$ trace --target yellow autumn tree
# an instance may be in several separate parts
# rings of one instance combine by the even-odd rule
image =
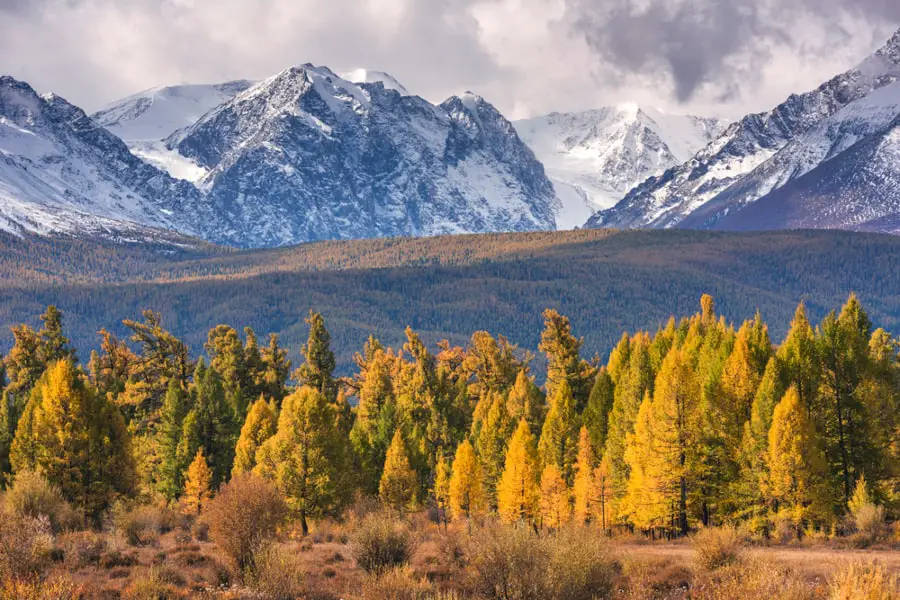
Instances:
[[[438,462],[435,468],[435,480],[433,492],[435,502],[441,515],[441,519],[445,521],[447,513],[449,509],[451,470],[450,465],[442,453]]]
[[[591,512],[591,520],[605,530],[611,525],[611,501],[613,490],[609,473],[609,464],[605,456],[599,466],[594,469],[592,481]]]
[[[541,525],[552,529],[557,529],[568,523],[571,516],[570,493],[562,476],[561,470],[553,463],[545,467],[541,476],[540,497]]]
[[[574,506],[574,521],[579,524],[584,524],[589,521],[592,511],[594,487],[593,479],[594,475],[593,457],[594,455],[587,427],[582,427],[579,436],[578,455],[575,467],[575,476],[573,488]]]
[[[577,457],[577,449],[580,426],[575,399],[567,381],[563,379],[557,387],[552,399],[550,410],[543,425],[538,447],[538,454],[542,468],[553,463],[560,469],[566,482],[572,483],[574,476],[574,467]]]
[[[458,446],[452,467],[452,474],[449,484],[449,502],[451,514],[454,519],[469,518],[485,509],[487,502],[482,483],[482,471],[472,446],[468,440],[465,440]]]
[[[655,525],[673,523],[683,536],[688,532],[688,499],[697,480],[695,455],[698,432],[698,403],[700,396],[700,388],[686,356],[679,348],[673,348],[666,356],[657,375],[653,396],[646,395],[638,412],[634,433],[628,437],[625,459],[630,468],[625,504],[635,525],[645,528]]]
[[[536,515],[539,501],[537,455],[534,439],[527,421],[521,420],[510,442],[505,459],[505,467],[498,486],[498,512],[501,520],[507,523],[514,523],[533,519]]]
[[[666,515],[666,501],[659,496],[658,484],[653,477],[654,465],[652,422],[652,400],[648,393],[640,406],[636,420],[634,432],[627,435],[624,459],[629,471],[625,495],[618,508],[618,517],[627,518],[634,526],[645,529],[663,520]]]
[[[15,472],[37,470],[59,488],[65,498],[81,507],[93,518],[97,518],[116,498],[133,492],[136,476],[130,438],[122,415],[109,399],[97,392],[71,360],[63,360],[50,364],[33,389],[12,442],[10,461]]]
[[[411,468],[405,444],[399,429],[394,434],[391,444],[387,451],[384,468],[379,486],[379,496],[384,503],[401,514],[414,505],[416,497],[416,489],[418,485],[415,471]]]
[[[768,490],[780,509],[791,511],[798,520],[822,516],[830,504],[826,482],[827,466],[815,428],[796,388],[793,384],[775,408],[769,433],[768,463],[769,467]]]
[[[235,459],[232,474],[236,475],[252,471],[256,464],[256,457],[258,449],[270,438],[276,433],[276,421],[274,413],[265,399],[261,397],[253,405],[249,411],[245,422],[241,430],[236,448]]]
[[[185,474],[185,491],[182,500],[185,511],[189,514],[200,514],[213,495],[210,487],[212,479],[212,472],[203,453],[204,449],[200,448]]]

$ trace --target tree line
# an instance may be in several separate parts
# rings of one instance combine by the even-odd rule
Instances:
[[[145,310],[142,321],[125,320],[126,340],[101,329],[101,346],[82,364],[64,332],[62,313],[50,305],[38,331],[24,324],[13,328],[12,350],[4,357],[0,409],[0,471],[7,485],[20,473],[39,472],[94,521],[119,499],[160,500],[200,513],[216,489],[236,474],[252,472],[275,483],[306,532],[309,520],[339,515],[356,494],[376,496],[398,513],[429,507],[443,518],[462,519],[493,513],[503,520],[554,529],[573,521],[606,529],[624,527],[679,536],[698,526],[742,522],[765,534],[779,521],[790,522],[798,531],[839,528],[843,516],[861,496],[884,505],[892,516],[900,500],[900,341],[873,325],[855,294],[814,327],[801,303],[782,344],[774,345],[759,314],[737,327],[717,315],[712,297],[704,295],[699,312],[651,331],[626,332],[605,361],[582,357],[582,344],[565,315],[546,309],[539,347],[547,380],[539,387],[532,366],[535,356],[488,332],[476,331],[463,347],[444,341],[431,348],[409,327],[402,348],[385,347],[372,336],[356,356],[354,374],[338,378],[330,334],[321,313],[309,313],[309,335],[296,370],[276,334],[261,344],[253,330],[220,325],[210,330],[201,358],[164,327],[160,314]]]

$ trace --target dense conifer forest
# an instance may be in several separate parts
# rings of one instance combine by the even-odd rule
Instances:
[[[310,308],[327,316],[339,372],[345,376],[353,371],[353,356],[371,334],[397,348],[405,342],[404,326],[410,325],[431,345],[444,338],[462,345],[475,330],[502,333],[523,348],[536,352],[542,327],[541,312],[549,306],[568,316],[585,341],[583,354],[607,357],[623,330],[656,329],[672,314],[688,314],[704,292],[715,296],[719,312],[737,323],[759,311],[778,340],[786,334],[796,303],[804,301],[811,319],[817,322],[855,290],[876,322],[890,331],[900,326],[900,241],[896,237],[838,232],[766,232],[739,234],[680,231],[585,231],[324,242],[274,250],[240,252],[208,246],[158,247],[100,244],[83,240],[0,237],[0,351],[7,352],[14,340],[2,332],[21,322],[39,327],[36,317],[48,304],[56,305],[69,316],[67,329],[81,356],[99,347],[98,331],[103,327],[123,338],[130,332],[120,324],[123,318],[138,319],[146,308],[163,314],[167,326],[196,352],[205,344],[207,331],[220,323],[277,333],[294,354],[308,334],[304,318]],[[544,363],[539,352],[534,367],[542,382]]]
[[[152,310],[122,324],[131,334],[123,340],[103,329],[101,349],[80,362],[65,331],[63,314],[52,305],[43,313],[39,331],[23,324],[13,329],[15,344],[3,360],[4,383],[0,416],[0,468],[7,483],[21,473],[39,472],[90,520],[97,521],[118,499],[138,497],[185,501],[200,513],[205,499],[236,474],[252,472],[275,483],[306,533],[310,520],[340,515],[356,492],[377,497],[398,512],[431,504],[453,519],[494,511],[502,521],[557,528],[572,520],[609,529],[623,527],[677,537],[699,527],[744,522],[766,536],[784,519],[798,532],[836,528],[859,495],[892,513],[900,507],[900,341],[874,325],[855,294],[815,325],[800,303],[784,339],[775,344],[760,314],[736,326],[717,314],[712,296],[703,295],[698,313],[669,321],[659,329],[624,333],[606,361],[587,358],[568,318],[551,308],[544,311],[539,347],[546,366],[545,384],[537,385],[531,366],[535,357],[501,336],[478,330],[463,346],[445,340],[431,347],[409,327],[402,347],[390,348],[371,336],[355,356],[356,370],[348,377],[335,376],[336,360],[325,318],[311,311],[306,321],[310,331],[296,366],[275,333],[261,341],[253,330],[220,325],[209,331],[202,356],[193,355]]]

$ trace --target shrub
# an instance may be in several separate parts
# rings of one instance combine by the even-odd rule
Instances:
[[[253,560],[253,570],[247,574],[246,579],[252,589],[268,600],[293,600],[304,595],[304,585],[301,562],[297,555],[286,549],[270,544],[257,548]]]
[[[70,533],[61,537],[57,544],[62,550],[66,565],[71,570],[76,570],[93,564],[98,567],[107,550],[107,543],[105,538],[100,534],[88,531]]]
[[[361,596],[361,600],[430,600],[434,598],[434,593],[431,584],[416,578],[408,568],[397,568],[388,570],[380,574],[373,574],[364,579]]]
[[[890,574],[882,565],[875,563],[863,563],[858,562],[848,564],[839,569],[831,582],[831,600],[897,600],[900,596],[900,578],[895,574]]]
[[[141,505],[133,506],[121,503],[113,507],[112,516],[113,526],[125,539],[131,546],[154,546],[158,544],[159,536],[174,529],[179,524],[179,515],[173,510],[163,507],[151,505]]]
[[[786,511],[782,511],[775,516],[774,521],[774,536],[777,541],[783,544],[787,544],[791,542],[799,539],[801,529],[793,515]]]
[[[21,577],[40,574],[48,566],[53,548],[52,529],[48,517],[32,518],[6,510],[0,510],[0,579]]]
[[[715,570],[698,573],[690,590],[690,599],[695,600],[782,600],[816,600],[822,597],[814,587],[804,582],[803,578],[789,569],[771,562],[750,558]]]
[[[582,528],[568,528],[545,540],[549,545],[550,559],[547,572],[547,587],[551,597],[557,600],[590,600],[594,598],[609,597],[613,588],[613,579],[620,569],[618,563],[613,560],[605,541],[594,533]]]
[[[83,522],[82,518],[63,497],[59,489],[52,485],[39,473],[31,471],[24,471],[17,474],[12,485],[5,495],[6,504],[12,510],[22,515],[33,518],[44,516],[49,519],[54,532],[78,528]]]
[[[254,554],[275,536],[277,529],[286,517],[287,508],[283,499],[275,487],[269,482],[253,474],[243,474],[235,477],[227,484],[221,488],[217,496],[209,503],[204,518],[209,523],[211,538],[228,558],[239,573],[243,573],[254,566]]]
[[[551,597],[545,576],[550,557],[546,544],[539,543],[539,538],[528,526],[515,526],[509,527],[493,524],[480,529],[473,534],[467,549],[469,573],[475,590],[485,597],[500,600],[540,600]]]
[[[199,520],[194,523],[191,529],[192,538],[203,543],[209,541],[209,523],[204,520]]]
[[[705,528],[693,536],[692,543],[696,555],[696,559],[700,567],[707,570],[713,570],[736,563],[741,558],[744,548],[744,542],[738,530],[730,525],[719,528]]]
[[[626,598],[644,600],[652,598],[677,598],[682,596],[678,593],[689,589],[694,575],[685,565],[681,565],[669,558],[633,558],[625,561],[622,571],[624,587],[623,591],[627,590]]]
[[[121,596],[122,600],[176,600],[183,597],[177,589],[179,584],[183,585],[184,581],[176,577],[173,571],[167,569],[151,568],[132,580],[124,589]]]
[[[363,518],[350,537],[351,550],[358,566],[369,573],[377,573],[408,564],[414,551],[415,545],[413,538],[407,527],[386,513],[374,513]]]
[[[868,503],[859,507],[853,515],[856,529],[861,535],[872,543],[886,536],[888,532],[885,520],[884,507]]]
[[[77,600],[83,597],[83,592],[82,588],[66,578],[60,578],[48,581],[42,581],[38,579],[21,579],[7,578],[0,585],[0,598],[20,600]]]
[[[492,525],[479,530],[472,536],[467,552],[469,573],[475,590],[485,597],[501,600],[526,600],[548,598],[559,600],[587,600],[609,596],[612,592],[614,579],[619,570],[619,565],[612,558],[605,541],[594,533],[582,528],[565,528],[553,535],[538,535],[526,526],[507,527]]]

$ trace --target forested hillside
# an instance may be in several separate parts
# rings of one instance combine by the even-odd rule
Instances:
[[[752,317],[758,308],[777,338],[786,332],[794,307],[803,299],[813,320],[819,320],[852,290],[865,302],[876,324],[895,331],[900,323],[900,239],[888,236],[830,232],[713,233],[682,231],[587,231],[328,242],[267,251],[239,252],[213,247],[176,251],[169,247],[147,248],[79,241],[0,237],[0,347],[8,349],[12,341],[7,328],[22,321],[37,325],[36,316],[52,303],[67,313],[70,336],[83,357],[100,343],[96,333],[102,326],[123,336],[122,318],[138,319],[143,308],[161,312],[165,326],[184,339],[195,352],[201,348],[208,330],[218,324],[249,325],[261,334],[277,332],[294,357],[308,330],[302,320],[312,308],[328,318],[341,373],[350,370],[352,355],[372,333],[393,347],[402,344],[404,326],[411,325],[429,344],[446,337],[459,344],[475,330],[502,332],[521,347],[536,351],[541,324],[540,311],[550,306],[567,315],[585,340],[585,355],[607,355],[622,331],[657,327],[672,314],[687,314],[703,292],[715,295],[721,313],[735,322]]]

